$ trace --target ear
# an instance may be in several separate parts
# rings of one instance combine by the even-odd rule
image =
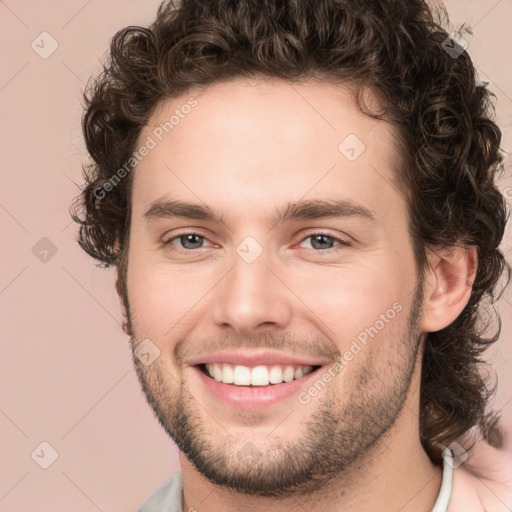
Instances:
[[[441,330],[451,324],[460,314],[469,300],[476,275],[478,262],[476,246],[457,247],[446,247],[431,251],[428,256],[429,266],[425,276],[422,328],[422,332],[433,332]]]
[[[130,336],[130,332],[128,324],[128,318],[126,305],[124,300],[122,287],[121,282],[119,275],[118,276],[115,285],[119,301],[122,314],[122,329],[124,333]]]

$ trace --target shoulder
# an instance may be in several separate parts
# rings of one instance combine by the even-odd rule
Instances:
[[[137,512],[182,512],[182,475],[180,470],[172,475],[169,479],[162,483],[147,499]]]
[[[454,470],[453,481],[452,495],[448,512],[510,512],[512,509],[512,488],[508,485],[502,482],[481,477],[474,474],[466,468],[461,467]]]
[[[509,450],[497,449],[490,446],[484,441],[480,439],[470,451],[468,460],[454,470],[453,477],[452,495],[448,512],[512,512],[512,456]]]

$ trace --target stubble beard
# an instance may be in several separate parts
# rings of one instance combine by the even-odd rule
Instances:
[[[159,358],[147,367],[137,357],[133,357],[135,368],[147,400],[160,424],[197,471],[214,484],[234,490],[245,495],[280,498],[307,495],[319,490],[333,480],[349,473],[352,465],[372,457],[372,450],[396,422],[406,400],[417,361],[421,336],[417,323],[421,309],[422,283],[416,289],[407,324],[398,340],[384,340],[397,348],[386,361],[378,360],[370,344],[363,349],[365,362],[358,371],[345,380],[343,389],[336,388],[336,379],[315,398],[317,405],[315,410],[290,438],[291,426],[296,425],[293,421],[287,422],[284,429],[276,428],[274,443],[259,444],[251,435],[250,426],[245,428],[246,436],[232,435],[217,424],[198,401],[186,381],[170,373]],[[141,339],[131,335],[132,348],[134,339]],[[297,401],[294,407],[302,407]],[[384,342],[377,337],[376,343]]]

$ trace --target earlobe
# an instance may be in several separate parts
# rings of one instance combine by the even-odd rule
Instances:
[[[469,300],[477,270],[477,250],[475,246],[457,246],[443,248],[433,251],[429,255],[430,267],[425,277],[422,328],[422,332],[433,332],[441,330],[451,324],[461,313]]]

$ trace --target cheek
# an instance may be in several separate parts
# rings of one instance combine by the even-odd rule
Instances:
[[[175,339],[193,318],[195,309],[200,307],[201,300],[212,285],[212,271],[208,273],[206,268],[201,272],[193,272],[186,266],[171,268],[168,263],[150,262],[152,255],[134,254],[130,261],[128,273],[128,285],[131,311],[134,319],[134,326],[138,336],[148,337],[160,345],[164,340]]]
[[[403,324],[402,319],[408,309],[414,288],[414,268],[409,260],[405,261],[404,250],[401,256],[404,261],[397,261],[399,254],[395,251],[383,249],[367,255],[358,262],[355,258],[347,262],[344,266],[322,265],[309,262],[300,262],[272,269],[285,284],[278,284],[281,294],[263,285],[259,290],[263,294],[270,290],[272,300],[290,301],[294,318],[288,328],[293,329],[297,322],[308,324],[321,331],[338,345],[339,351],[344,351],[354,339],[370,340],[387,338]],[[230,267],[220,262],[203,262],[191,264],[171,264],[148,251],[139,250],[131,252],[129,260],[128,281],[131,308],[136,336],[147,337],[162,345],[186,336],[200,325],[207,327],[209,314],[225,293],[239,293],[241,290],[229,290],[222,278]],[[275,279],[269,271],[269,279]]]
[[[363,342],[391,337],[402,329],[406,320],[405,316],[411,301],[414,282],[409,275],[399,275],[394,268],[376,270],[369,267],[353,268],[331,268],[300,279],[296,279],[293,288],[297,296],[301,298],[307,307],[300,310],[329,337],[336,342],[340,351],[346,350],[354,339],[358,339]],[[290,274],[288,283],[294,279]]]

